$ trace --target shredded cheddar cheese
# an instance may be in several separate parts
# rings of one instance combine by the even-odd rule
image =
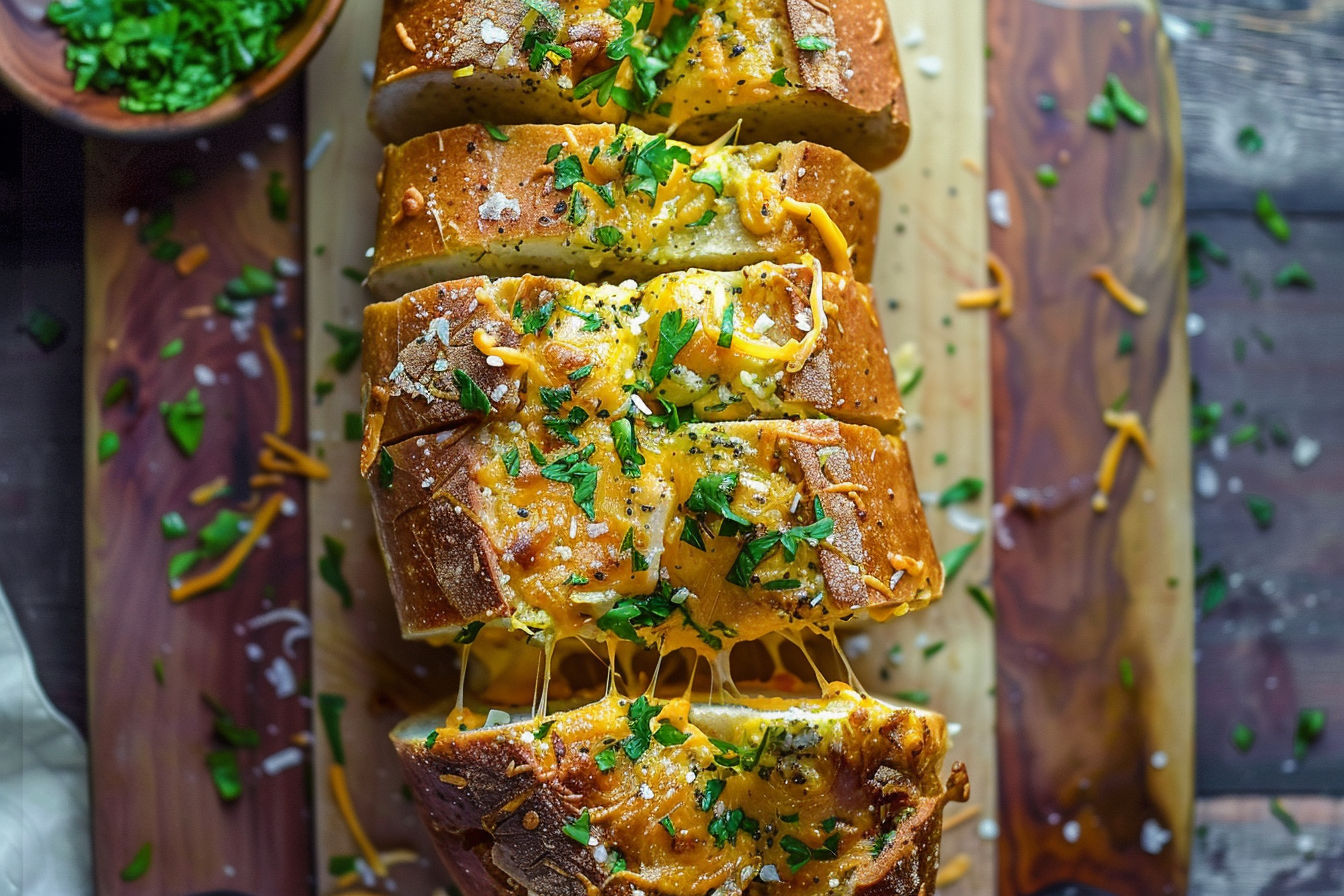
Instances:
[[[228,492],[229,484],[227,476],[220,475],[193,489],[188,496],[188,500],[195,506],[202,506]]]
[[[328,779],[337,807],[365,861],[378,877],[387,877],[387,867],[380,854],[373,846],[356,815],[349,792],[344,767],[334,762],[328,766]]]
[[[944,833],[973,819],[981,813],[981,808],[977,805],[968,805],[950,817],[945,818],[943,824],[943,828]]]
[[[214,569],[199,576],[184,580],[174,586],[171,592],[173,602],[181,602],[221,585],[235,573],[278,514],[285,498],[282,493],[276,492],[271,495],[253,518],[251,528],[229,551]]]
[[[1104,423],[1115,430],[1102,456],[1097,476],[1097,490],[1092,499],[1092,507],[1096,513],[1103,513],[1109,506],[1109,495],[1118,471],[1118,465],[1127,444],[1132,440],[1138,446],[1148,466],[1155,466],[1155,460],[1150,450],[1146,433],[1138,415],[1132,411],[1118,412],[1107,409],[1103,415]]]
[[[853,277],[853,271],[848,243],[838,226],[823,207],[816,203],[804,203],[787,196],[782,199],[782,207],[787,213],[802,218],[816,228],[831,257],[831,261],[836,271],[846,277]]]
[[[941,888],[952,884],[964,878],[971,868],[971,860],[968,854],[961,853],[944,863],[937,873],[937,886]]]
[[[1014,287],[1012,278],[1005,264],[995,253],[989,252],[987,256],[987,265],[1000,291],[998,310],[1001,317],[1010,317],[1014,309]]]
[[[958,296],[956,302],[958,308],[967,309],[982,309],[995,307],[1000,303],[1001,291],[996,287],[988,287],[961,292]]]
[[[1090,277],[1101,285],[1110,296],[1122,306],[1137,316],[1146,315],[1149,309],[1149,305],[1147,301],[1134,293],[1117,279],[1110,267],[1106,265],[1101,265],[1093,268],[1090,272]]]
[[[174,261],[174,268],[180,276],[185,277],[193,273],[209,260],[210,256],[209,248],[203,243],[198,243],[182,251]]]
[[[398,865],[415,863],[421,859],[421,854],[409,849],[398,849],[379,852],[378,855],[386,869]],[[339,896],[353,896],[353,892],[366,892],[364,891],[351,891],[343,889],[356,885],[362,877],[358,871],[350,871],[336,879],[335,886],[344,890]]]
[[[395,25],[395,32],[399,40],[405,49],[409,52],[414,53],[418,53],[418,48],[414,41],[410,36],[404,24],[399,20]]]
[[[271,367],[276,387],[276,420],[274,428],[275,433],[281,437],[287,436],[291,427],[292,413],[291,387],[287,368],[277,348],[271,328],[262,322],[258,327],[263,350]]]
[[[330,477],[330,469],[326,464],[316,459],[271,433],[264,433],[263,440],[272,453],[263,450],[260,463],[263,469],[274,472],[289,473],[313,479],[324,480]]]
[[[545,370],[529,355],[519,350],[498,345],[494,339],[483,329],[477,328],[473,334],[473,343],[478,350],[488,356],[497,358],[508,366],[521,367],[535,372],[545,377]]]

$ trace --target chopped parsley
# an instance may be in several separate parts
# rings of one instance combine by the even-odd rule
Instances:
[[[811,847],[793,835],[785,835],[780,839],[779,843],[787,855],[790,871],[795,874],[811,860],[825,861],[838,858],[840,836],[837,832],[828,836],[821,847]]]
[[[1304,708],[1299,711],[1293,741],[1293,748],[1294,758],[1300,762],[1304,759],[1310,747],[1318,741],[1324,733],[1326,721],[1326,710],[1318,708]]]
[[[1269,805],[1270,813],[1275,819],[1279,821],[1288,832],[1294,836],[1298,836],[1301,832],[1300,825],[1292,814],[1288,812],[1277,797],[1270,798]]]
[[[324,322],[324,330],[336,340],[337,350],[329,359],[330,365],[340,373],[346,373],[358,362],[361,351],[362,335],[360,331],[340,327],[329,322]]]
[[[632,571],[639,572],[648,570],[649,564],[647,557],[635,548],[634,541],[634,526],[628,528],[621,544],[621,552],[630,554],[631,558]]]
[[[277,170],[272,170],[269,174],[266,189],[269,213],[272,219],[278,222],[285,222],[289,220],[290,212],[290,192],[284,183],[284,172]]]
[[[496,125],[489,123],[483,123],[482,126],[486,131],[490,137],[497,141],[506,143],[510,140],[509,136],[505,133]]]
[[[344,438],[348,441],[361,441],[363,433],[363,422],[360,412],[346,412],[344,415]]]
[[[676,356],[690,341],[699,325],[697,318],[683,324],[683,312],[678,308],[663,315],[659,324],[659,338],[655,358],[650,371],[650,376],[654,385],[659,385],[672,370]]]
[[[539,396],[543,404],[552,411],[559,411],[563,405],[573,400],[573,392],[570,386],[566,385],[559,388],[540,387]]]
[[[1237,751],[1244,754],[1249,752],[1253,747],[1256,740],[1256,731],[1243,723],[1238,723],[1234,728],[1231,734],[1231,742]]]
[[[555,301],[549,301],[530,312],[523,318],[522,323],[524,334],[533,335],[541,331],[549,322],[555,307]]]
[[[184,349],[184,341],[180,337],[172,340],[163,346],[159,353],[159,358],[165,360],[174,358],[180,355]]]
[[[64,0],[47,5],[46,18],[66,37],[65,67],[74,73],[74,89],[117,95],[119,108],[130,113],[172,113],[204,108],[252,72],[276,65],[284,53],[277,40],[290,22],[302,13],[305,5],[291,0],[179,0],[171,5],[115,0]]]
[[[193,457],[202,442],[204,429],[205,408],[198,389],[193,387],[178,401],[161,403],[160,410],[168,435],[180,452],[188,458]]]
[[[424,741],[424,749],[432,749],[437,741],[439,733],[438,729],[434,729],[427,736]]]
[[[664,816],[659,823],[671,836],[675,837],[676,832],[675,827],[669,816]]]
[[[617,754],[614,748],[607,748],[594,755],[594,760],[599,771],[606,772],[612,771],[617,766]]]
[[[1272,527],[1275,518],[1276,508],[1274,502],[1267,498],[1259,495],[1250,494],[1246,496],[1245,502],[1247,509],[1259,529],[1266,530]]]
[[[689,739],[691,735],[687,732],[684,732],[669,723],[665,722],[654,732],[653,738],[660,744],[666,746],[677,746]]]
[[[318,709],[329,744],[333,760],[337,765],[345,765],[344,749],[340,726],[340,718],[346,706],[346,698],[341,695],[328,693],[318,694]]]
[[[1088,107],[1086,117],[1090,125],[1106,130],[1113,130],[1118,122],[1117,111],[1112,101],[1106,95],[1099,94],[1093,98]]]
[[[945,508],[953,504],[977,500],[981,494],[984,486],[983,480],[975,477],[965,477],[941,493],[938,500],[938,507]]]
[[[207,767],[218,794],[224,802],[235,802],[241,795],[242,789],[241,778],[235,753],[231,750],[216,750],[208,753],[205,758]]]
[[[595,229],[594,236],[601,245],[607,248],[613,248],[624,240],[624,235],[620,229],[616,227],[608,225],[604,225]]]
[[[1038,183],[1043,187],[1047,188],[1052,188],[1058,185],[1059,181],[1059,176],[1057,171],[1054,166],[1048,163],[1044,163],[1037,167],[1035,175]]]
[[[738,832],[742,831],[754,835],[759,832],[759,822],[745,814],[741,808],[735,808],[712,818],[707,827],[708,833],[714,837],[716,847],[722,849],[727,843],[736,843]]]
[[[949,551],[944,557],[944,586],[948,585],[960,571],[980,543],[983,537],[983,532],[972,540]]]
[[[1257,195],[1255,206],[1255,214],[1259,222],[1272,237],[1281,243],[1287,243],[1291,237],[1291,228],[1272,197],[1267,191],[1260,191]]]
[[[787,77],[787,68],[780,68],[773,73],[770,79],[771,83],[777,86],[782,87],[787,86],[788,82]]]
[[[455,369],[452,375],[453,381],[459,392],[459,402],[464,409],[471,412],[487,415],[491,412],[492,407],[488,396],[466,371],[459,369]]]
[[[584,181],[584,171],[581,159],[576,155],[570,155],[554,160],[554,188],[558,191],[568,190],[577,184]],[[559,151],[559,145],[551,147],[552,153]]]
[[[120,450],[120,436],[115,431],[105,430],[100,435],[97,442],[97,457],[100,464],[104,463],[113,457]]]
[[[717,341],[719,347],[727,348],[731,347],[734,334],[735,320],[735,305],[731,302],[726,305],[722,318],[720,335]]]
[[[125,882],[132,882],[142,877],[149,869],[152,857],[152,843],[147,841],[139,849],[127,865],[121,869],[119,875],[121,880]]]
[[[640,478],[643,465],[647,462],[640,452],[633,422],[629,417],[614,419],[609,426],[615,451],[621,462],[622,474],[628,478]]]
[[[343,608],[349,609],[353,603],[353,596],[351,588],[345,578],[341,568],[346,547],[338,540],[330,536],[323,535],[324,554],[319,559],[318,567],[320,576],[340,597]]]
[[[189,533],[189,529],[185,520],[179,512],[170,511],[163,514],[160,519],[161,529],[164,538],[169,540],[183,537]]]
[[[701,811],[707,812],[711,811],[721,795],[726,785],[725,779],[712,779],[706,783],[705,787],[698,804]]]
[[[931,699],[931,695],[926,691],[920,690],[906,690],[896,692],[895,696],[897,699],[918,705],[925,705],[929,703]]]
[[[395,469],[394,459],[386,447],[380,447],[377,460],[378,474],[378,483],[380,487],[386,489],[392,487],[394,479]]]
[[[832,49],[836,46],[834,41],[826,37],[818,35],[806,35],[797,39],[796,45],[800,50],[812,52],[824,52]]]
[[[706,514],[714,514],[744,530],[750,529],[751,522],[733,510],[730,503],[739,482],[739,473],[735,471],[723,474],[709,474],[698,479],[684,505],[687,510],[700,516],[702,523]]]
[[[625,188],[628,194],[643,193],[652,199],[656,198],[658,186],[668,184],[677,163],[690,166],[692,158],[686,146],[668,145],[666,135],[660,135],[634,148],[626,157],[624,169],[627,178]]]
[[[799,548],[804,541],[814,544],[829,537],[834,532],[834,520],[827,517],[819,498],[814,498],[815,521],[811,524],[782,531],[771,532],[749,540],[744,544],[727,577],[727,581],[744,588],[749,587],[755,570],[776,547],[782,546],[786,560],[793,561]]]
[[[1104,90],[1106,98],[1110,100],[1117,112],[1131,123],[1137,126],[1142,126],[1146,124],[1149,116],[1149,112],[1145,105],[1130,94],[1116,75],[1112,73],[1107,75]]]
[[[462,627],[454,637],[453,642],[460,645],[468,645],[474,642],[485,624],[483,621],[474,621],[468,623]]]
[[[578,438],[574,434],[574,430],[590,419],[588,412],[580,407],[572,407],[564,418],[549,414],[543,418],[543,423],[549,432],[570,445],[576,446],[580,444]]]
[[[1236,139],[1236,144],[1239,150],[1245,154],[1250,155],[1258,154],[1264,147],[1264,139],[1261,133],[1253,126],[1247,125],[1238,132]]]
[[[1295,287],[1307,289],[1314,289],[1316,284],[1314,278],[1301,263],[1296,261],[1288,264],[1277,273],[1274,278],[1275,287],[1284,288]]]
[[[580,332],[596,332],[602,328],[603,320],[600,315],[595,312],[583,311],[567,306],[561,306],[561,309],[574,316],[583,320],[585,322]]]
[[[590,444],[579,451],[568,454],[541,466],[541,475],[550,480],[570,485],[573,490],[573,501],[584,513],[590,521],[595,520],[594,502],[599,468],[587,462],[595,450],[595,446]]]
[[[501,454],[501,460],[509,476],[516,477],[520,474],[520,456],[517,447],[511,447]]]
[[[651,723],[661,710],[661,707],[651,704],[645,696],[641,695],[630,704],[627,714],[631,735],[623,741],[622,747],[627,756],[633,761],[637,761],[650,747],[652,739]]]
[[[1127,657],[1122,657],[1118,663],[1118,671],[1121,684],[1124,689],[1128,691],[1133,691],[1135,684],[1135,679],[1132,661]]]
[[[585,846],[589,845],[591,826],[589,809],[585,808],[579,817],[562,826],[562,831],[573,840]]]
[[[1229,591],[1229,583],[1223,568],[1219,565],[1215,565],[1198,575],[1195,582],[1195,588],[1197,592],[1201,592],[1201,609],[1204,615],[1212,613],[1226,601]]]
[[[716,170],[704,169],[700,169],[693,173],[690,179],[694,183],[702,184],[710,187],[714,192],[716,196],[722,196],[724,189],[722,173]]]

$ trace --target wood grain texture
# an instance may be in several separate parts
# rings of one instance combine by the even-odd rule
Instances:
[[[991,186],[1007,191],[1012,226],[993,229],[992,244],[1016,278],[1019,311],[994,329],[995,478],[1000,494],[1016,486],[1055,491],[1055,509],[1034,518],[1015,512],[1006,519],[1012,550],[1001,539],[994,555],[999,605],[999,742],[1004,812],[1000,848],[1000,893],[1028,894],[1066,883],[1088,885],[1119,896],[1186,892],[1193,792],[1193,723],[1190,496],[1183,248],[1183,189],[1177,97],[1165,39],[1155,15],[1136,4],[1083,11],[1030,3],[995,2],[990,5]],[[1125,394],[1148,428],[1158,464],[1144,469],[1132,447],[1122,459],[1109,511],[1098,515],[1089,507],[1096,467],[1111,434],[1101,421],[1102,410]],[[1084,110],[1111,71],[1153,112],[1146,128],[1121,123],[1112,134],[1085,125]],[[1106,296],[1087,272],[1103,262],[1152,305],[1148,316],[1136,318]],[[1035,167],[1045,161],[1060,169],[1060,186],[1048,191],[1036,182]],[[1118,357],[1117,340],[1122,329],[1133,333],[1133,354]],[[1134,688],[1125,689],[1118,670],[1123,659],[1133,666]],[[1145,209],[1138,198],[1156,182],[1155,202]],[[1057,98],[1055,112],[1038,107],[1042,92]]]
[[[1208,38],[1192,35],[1176,44],[1175,53],[1183,94],[1191,98],[1182,107],[1191,209],[1251,210],[1257,189],[1271,190],[1282,207],[1291,211],[1337,212],[1344,207],[1344,182],[1338,177],[1339,137],[1344,131],[1344,5],[1336,0],[1167,0],[1162,10],[1184,22],[1210,22],[1213,30]],[[1237,134],[1248,125],[1255,126],[1266,139],[1263,152],[1246,156],[1237,148]]]
[[[1222,437],[1195,450],[1195,469],[1206,490],[1195,497],[1196,532],[1204,569],[1222,566],[1231,584],[1226,602],[1201,616],[1196,641],[1199,653],[1198,787],[1201,793],[1287,792],[1344,794],[1344,723],[1344,651],[1344,601],[1339,496],[1344,489],[1344,453],[1331,447],[1344,444],[1344,390],[1324,386],[1344,378],[1344,314],[1339,303],[1344,261],[1338,250],[1344,220],[1292,217],[1293,242],[1280,247],[1247,215],[1203,214],[1189,224],[1231,251],[1230,267],[1212,266],[1209,283],[1192,293],[1191,306],[1205,326],[1191,341],[1192,366],[1200,383],[1201,401],[1222,403],[1226,410]],[[1323,707],[1330,721],[1323,736],[1300,762],[1291,762],[1297,714],[1300,707]],[[1317,289],[1277,289],[1266,281],[1293,259],[1301,262],[1317,279]],[[1260,531],[1245,505],[1247,494],[1269,496],[1277,505],[1274,526]],[[1320,457],[1304,469],[1292,461],[1292,446],[1305,437],[1323,445]],[[1244,755],[1235,749],[1230,735],[1237,724],[1249,725],[1257,734],[1255,746]],[[1250,423],[1261,428],[1261,436],[1245,444],[1232,444],[1229,434]],[[1288,444],[1280,445],[1269,435],[1275,426],[1288,433]],[[1245,278],[1260,282],[1258,299]],[[1243,360],[1238,361],[1237,340],[1245,344]]]
[[[284,56],[274,67],[260,69],[238,82],[205,108],[172,114],[132,114],[120,110],[118,96],[89,90],[74,92],[72,75],[65,65],[66,42],[58,30],[49,25],[44,16],[50,0],[0,0],[0,80],[36,109],[64,126],[105,137],[152,139],[179,138],[236,119],[252,106],[276,93],[304,64],[323,42],[341,10],[343,0],[312,0],[303,15],[276,41]]]
[[[351,3],[328,42],[309,68],[305,112],[310,143],[333,138],[308,176],[325,187],[309,191],[307,211],[309,315],[308,382],[332,381],[335,391],[310,407],[312,442],[333,468],[332,480],[310,489],[314,645],[314,694],[337,693],[348,699],[342,725],[352,797],[359,817],[373,843],[380,849],[410,847],[424,857],[421,862],[394,867],[393,878],[401,892],[424,894],[447,880],[413,806],[404,794],[402,774],[388,735],[404,717],[453,695],[458,683],[455,648],[438,649],[402,640],[373,531],[369,497],[358,471],[358,443],[342,440],[344,415],[362,410],[358,369],[340,376],[327,364],[335,343],[323,331],[324,322],[358,329],[369,294],[341,271],[346,268],[367,271],[366,249],[372,245],[377,205],[375,177],[381,163],[381,148],[366,129],[363,115],[369,86],[361,74],[361,63],[374,57],[381,3]],[[315,785],[315,879],[317,893],[334,892],[334,882],[327,869],[330,856],[355,854],[355,844],[324,783]],[[318,577],[315,565],[323,550],[323,536],[335,536],[347,546],[343,569],[354,595],[353,607],[344,610],[336,594]],[[315,782],[325,782],[330,753],[324,741],[316,755]]]
[[[989,479],[991,465],[989,355],[989,326],[985,315],[956,312],[953,299],[960,290],[984,285],[986,248],[984,6],[980,3],[949,4],[938,0],[894,0],[889,4],[893,29],[899,38],[922,28],[924,42],[902,51],[913,124],[911,140],[903,159],[878,174],[883,196],[873,290],[893,357],[912,354],[924,372],[918,384],[906,394],[908,446],[922,494],[938,493],[965,476]],[[970,872],[957,887],[974,894],[991,892],[996,873],[995,844],[978,836],[978,820],[996,818],[997,786],[994,734],[994,626],[965,590],[967,583],[987,583],[990,557],[986,538],[937,604],[922,612],[864,629],[867,650],[849,649],[862,680],[878,696],[921,691],[929,694],[928,706],[961,727],[951,739],[948,761],[964,761],[971,776],[971,802],[982,810],[980,817],[947,833],[943,848],[943,863],[961,854],[971,858]],[[976,537],[964,528],[988,521],[990,488],[978,503],[961,505],[965,518],[929,504],[928,512],[935,543],[942,556]],[[943,74],[933,79],[918,73],[922,56],[943,60]],[[924,650],[940,643],[947,645],[926,658]]]
[[[1344,892],[1344,800],[1316,797],[1287,797],[1280,800],[1282,807],[1300,825],[1300,833],[1291,833],[1271,812],[1269,796],[1247,796],[1200,800],[1196,815],[1198,833],[1193,858],[1192,893],[1196,896],[1306,896]]]
[[[307,678],[308,644],[301,638],[288,658],[281,644],[287,624],[249,630],[245,621],[272,607],[304,608],[307,593],[302,518],[282,514],[230,587],[177,606],[169,601],[166,565],[170,555],[189,546],[186,540],[167,542],[158,530],[161,513],[179,510],[195,532],[222,507],[244,507],[261,435],[273,425],[275,391],[270,379],[249,379],[238,357],[259,347],[251,327],[236,332],[220,315],[184,319],[184,308],[208,303],[245,262],[267,266],[276,255],[299,255],[300,226],[271,220],[265,188],[269,170],[281,171],[301,203],[299,145],[266,139],[265,120],[251,118],[219,134],[208,152],[182,144],[150,148],[94,141],[86,146],[87,320],[85,403],[86,552],[90,736],[96,883],[100,894],[143,892],[184,893],[223,888],[265,893],[301,893],[310,872],[305,764],[266,776],[259,764],[309,729],[307,702],[297,695],[280,698],[266,674],[282,657],[300,682]],[[204,756],[217,747],[203,693],[219,699],[239,723],[260,731],[260,746],[238,751],[244,794],[235,804],[223,804],[215,792]],[[175,211],[174,237],[210,246],[210,260],[187,279],[169,265],[151,258],[124,217],[130,209],[150,210],[169,200]],[[177,399],[198,383],[207,409],[204,443],[188,461],[169,443],[158,402]],[[299,369],[302,291],[290,280],[283,303],[262,302],[256,316],[276,328],[288,366]],[[194,508],[185,498],[191,489],[223,473],[237,497]],[[154,845],[148,874],[132,885],[118,875],[145,841]],[[100,397],[120,375],[134,383],[131,400],[104,410]],[[121,451],[103,465],[96,460],[96,438],[105,428],[121,434]],[[171,191],[169,172],[184,166],[195,172],[195,185]],[[297,94],[289,93],[271,111],[283,120],[297,115]],[[183,353],[165,361],[159,351],[175,337],[184,341]],[[236,161],[244,150],[257,154],[259,168],[249,172]],[[296,503],[303,490],[291,482],[284,491]],[[155,683],[154,660],[163,662],[163,684]],[[305,430],[300,407],[296,429]]]

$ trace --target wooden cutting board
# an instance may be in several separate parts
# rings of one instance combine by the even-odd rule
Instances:
[[[1151,3],[1002,3],[989,4],[990,186],[1004,191],[1013,222],[992,229],[992,245],[1016,278],[1017,313],[994,327],[993,355],[996,495],[1017,487],[1035,489],[1048,507],[1037,514],[1012,512],[1004,520],[1014,546],[1000,539],[994,558],[998,608],[998,715],[1001,788],[1000,893],[1038,893],[1063,884],[1091,885],[1118,896],[1183,893],[1186,886],[1193,811],[1193,596],[1183,167],[1176,82],[1158,12]],[[1113,402],[1135,411],[1148,426],[1156,465],[1145,468],[1132,446],[1123,457],[1107,513],[1090,508],[1094,476],[1111,434],[1100,417]],[[1151,110],[1144,128],[1120,121],[1112,133],[1087,125],[1084,113],[1111,72]],[[1138,318],[1108,298],[1088,275],[1102,263],[1149,303],[1149,313]],[[1048,189],[1037,181],[1037,166],[1048,163],[1058,170],[1059,185]],[[1131,351],[1120,350],[1121,333],[1130,333]]]
[[[1008,517],[1015,548],[992,550],[989,532],[936,608],[873,630],[855,662],[876,693],[921,691],[959,727],[951,753],[971,768],[976,819],[947,833],[943,863],[970,869],[949,892],[1032,894],[1069,880],[1095,884],[1119,895],[1182,892],[1190,834],[1190,589],[1179,144],[1173,80],[1154,12],[1135,5],[1104,10],[993,0],[988,5],[892,0],[916,122],[906,158],[882,174],[884,211],[876,285],[891,346],[924,372],[909,396],[909,441],[923,490],[933,493],[968,475],[995,481],[965,514],[930,511],[941,551],[963,546],[1009,486],[1090,480],[1107,438],[1099,410],[1124,391],[1152,430],[1157,467],[1143,471],[1132,451],[1124,457],[1110,513],[1096,518],[1082,502],[1041,518]],[[335,344],[323,324],[355,328],[367,297],[355,281],[368,265],[379,148],[362,126],[379,4],[351,3],[307,76],[306,136],[270,141],[265,123],[301,120],[296,95],[215,136],[208,152],[189,144],[152,149],[90,143],[87,212],[89,322],[87,440],[90,686],[96,856],[100,891],[335,892],[328,860],[356,852],[325,783],[330,751],[304,697],[277,698],[264,670],[283,653],[284,625],[251,632],[245,622],[271,606],[302,606],[309,583],[315,645],[310,693],[344,696],[342,727],[357,813],[379,848],[409,847],[422,858],[395,870],[401,893],[429,893],[444,880],[402,786],[386,733],[406,713],[451,693],[458,682],[453,655],[399,639],[344,419],[359,408],[357,377],[329,366]],[[297,283],[262,316],[275,324],[300,396],[329,381],[334,390],[295,424],[336,475],[310,490],[306,564],[303,519],[282,518],[231,589],[176,608],[167,603],[159,514],[180,508],[195,528],[222,506],[190,507],[185,493],[220,472],[240,480],[274,414],[272,383],[243,381],[236,356],[257,346],[180,311],[210,301],[222,280],[279,254],[302,260],[307,273],[306,352],[296,338],[305,314]],[[238,804],[220,805],[203,766],[212,738],[204,691],[261,732],[261,747],[240,752],[246,789]],[[184,280],[145,253],[125,215],[171,197],[184,241],[204,240],[215,252],[203,272]],[[194,384],[200,363],[221,381],[207,389],[207,445],[188,463],[167,442],[156,406]],[[1080,112],[1111,69],[1154,111],[1147,128],[1092,133]],[[953,308],[957,291],[982,284],[987,235],[1018,280],[1018,311],[1009,321]],[[1152,303],[1147,317],[1132,320],[1099,296],[1084,271],[1103,260]],[[261,763],[312,724],[316,733],[310,792],[301,767],[266,776]],[[278,169],[306,214],[307,232],[269,220],[263,184]],[[353,600],[349,610],[318,574],[330,538],[340,545]],[[103,411],[102,390],[125,371],[139,378],[135,401]],[[1014,223],[986,234],[985,190],[1005,190]],[[117,875],[145,841],[156,845],[149,875],[132,886]],[[992,582],[998,603],[998,632],[964,586]],[[121,454],[99,466],[94,443],[105,428],[122,434]],[[1050,159],[1061,172],[1061,186],[1048,193],[1035,183],[1035,166]],[[1141,839],[1147,820],[1174,838],[1150,854]],[[1134,352],[1118,363],[1113,350],[1122,328],[1133,332]],[[184,159],[197,171],[193,186],[171,186]],[[165,362],[157,352],[181,335],[185,354]],[[1037,94],[1056,95],[1057,117],[1042,117]],[[308,659],[302,638],[291,664],[303,681]],[[1135,672],[1131,691],[1115,671],[1123,658]],[[1137,200],[1152,182],[1159,186],[1150,207]],[[314,190],[300,191],[305,154]],[[155,657],[165,665],[163,686],[152,676]]]
[[[266,124],[298,120],[300,95],[292,89],[254,118],[197,142],[140,146],[93,140],[86,142],[86,263],[87,285],[85,514],[89,721],[96,882],[98,893],[192,893],[217,889],[296,894],[307,886],[311,848],[306,800],[306,750],[293,748],[310,727],[307,701],[298,690],[308,676],[309,641],[288,632],[302,629],[307,588],[301,484],[284,484],[293,514],[281,513],[265,541],[246,562],[232,587],[175,606],[170,602],[167,568],[170,555],[190,547],[194,535],[169,541],[160,532],[160,517],[178,511],[194,533],[224,508],[247,512],[255,503],[247,484],[263,434],[275,421],[276,391],[254,329],[209,311],[216,292],[247,263],[268,268],[276,256],[302,259],[301,136],[266,130]],[[259,743],[234,751],[242,780],[242,798],[226,805],[216,794],[205,756],[224,747],[212,732],[213,716],[202,695],[217,699],[239,725],[257,730]],[[256,320],[272,326],[291,378],[302,389],[303,284],[294,277],[284,279],[284,301],[258,301]],[[172,208],[171,240],[209,246],[210,259],[186,278],[152,256],[138,235],[158,211]],[[184,458],[170,442],[158,407],[197,387],[206,409],[203,443],[193,458]],[[274,171],[292,193],[289,221],[273,220],[266,188]],[[190,491],[218,477],[226,479],[230,493],[198,506],[187,500]],[[154,855],[145,875],[131,884],[119,875],[146,842]],[[120,450],[103,464],[97,460],[97,442],[104,431],[120,435]],[[108,387],[123,378],[131,385],[125,399],[104,408]],[[298,400],[294,428],[301,445],[306,427],[303,400]],[[288,669],[294,686],[277,689],[269,677]],[[282,608],[293,617],[268,621],[261,614]]]

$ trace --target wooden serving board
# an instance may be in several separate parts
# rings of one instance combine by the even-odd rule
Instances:
[[[1119,896],[1185,892],[1193,813],[1193,612],[1183,163],[1175,79],[1158,12],[1151,3],[1029,3],[994,0],[989,15],[990,186],[1005,191],[1013,222],[992,229],[992,245],[1016,278],[1016,314],[994,326],[995,493],[1005,497],[1013,487],[1054,491],[1040,514],[1013,512],[1004,521],[1013,546],[1001,540],[994,558],[998,609],[998,711],[1001,790],[1000,893],[1031,894],[1079,883]],[[1123,456],[1107,513],[1090,508],[1094,475],[1111,434],[1100,418],[1113,402],[1136,411],[1148,427],[1156,464],[1145,468],[1132,446]],[[1151,110],[1146,127],[1121,122],[1109,133],[1085,123],[1086,108],[1112,72]],[[1122,309],[1087,274],[1102,263],[1151,305],[1143,318]],[[1035,177],[1043,162],[1056,166],[1060,184],[1048,190]],[[1122,331],[1132,335],[1132,352],[1118,351]],[[1053,97],[1054,109],[1042,108],[1041,94]]]
[[[291,670],[297,687],[307,680],[310,643],[302,636],[283,646],[290,622],[248,627],[248,621],[276,607],[304,611],[307,599],[302,487],[292,480],[283,487],[293,513],[280,515],[231,587],[176,605],[169,600],[168,557],[191,546],[195,532],[223,508],[246,510],[261,434],[274,426],[276,390],[253,327],[234,328],[218,313],[195,316],[186,309],[205,307],[245,262],[267,268],[276,256],[302,259],[301,216],[303,198],[299,134],[275,141],[265,125],[298,120],[299,94],[290,91],[256,115],[197,144],[133,145],[91,140],[86,143],[87,334],[84,421],[89,723],[96,881],[98,893],[194,893],[213,889],[298,894],[308,885],[310,849],[305,772],[307,751],[284,753],[298,761],[265,773],[263,761],[290,748],[309,728],[308,702],[299,691],[283,697],[266,676],[280,662]],[[206,767],[206,754],[222,747],[212,733],[213,716],[201,695],[216,698],[240,725],[258,730],[259,745],[236,752],[244,792],[235,804],[222,803]],[[293,381],[301,385],[303,293],[299,279],[284,280],[284,301],[259,300],[256,319],[271,324]],[[186,278],[152,257],[137,235],[156,209],[172,206],[172,239],[209,246],[210,260]],[[179,400],[192,387],[199,388],[206,410],[203,444],[188,460],[171,444],[160,416],[159,402]],[[265,186],[274,170],[293,193],[289,222],[272,220]],[[217,476],[226,476],[232,494],[201,506],[191,505],[187,493]],[[160,516],[167,511],[180,511],[194,535],[168,542],[160,532]],[[153,856],[145,876],[128,884],[119,875],[146,842]],[[100,465],[95,446],[104,430],[120,434],[120,451]],[[124,376],[132,383],[129,397],[108,409],[101,403],[108,386]],[[305,403],[298,401],[294,436],[302,445]],[[179,337],[184,345],[177,357],[161,358],[163,348]]]

